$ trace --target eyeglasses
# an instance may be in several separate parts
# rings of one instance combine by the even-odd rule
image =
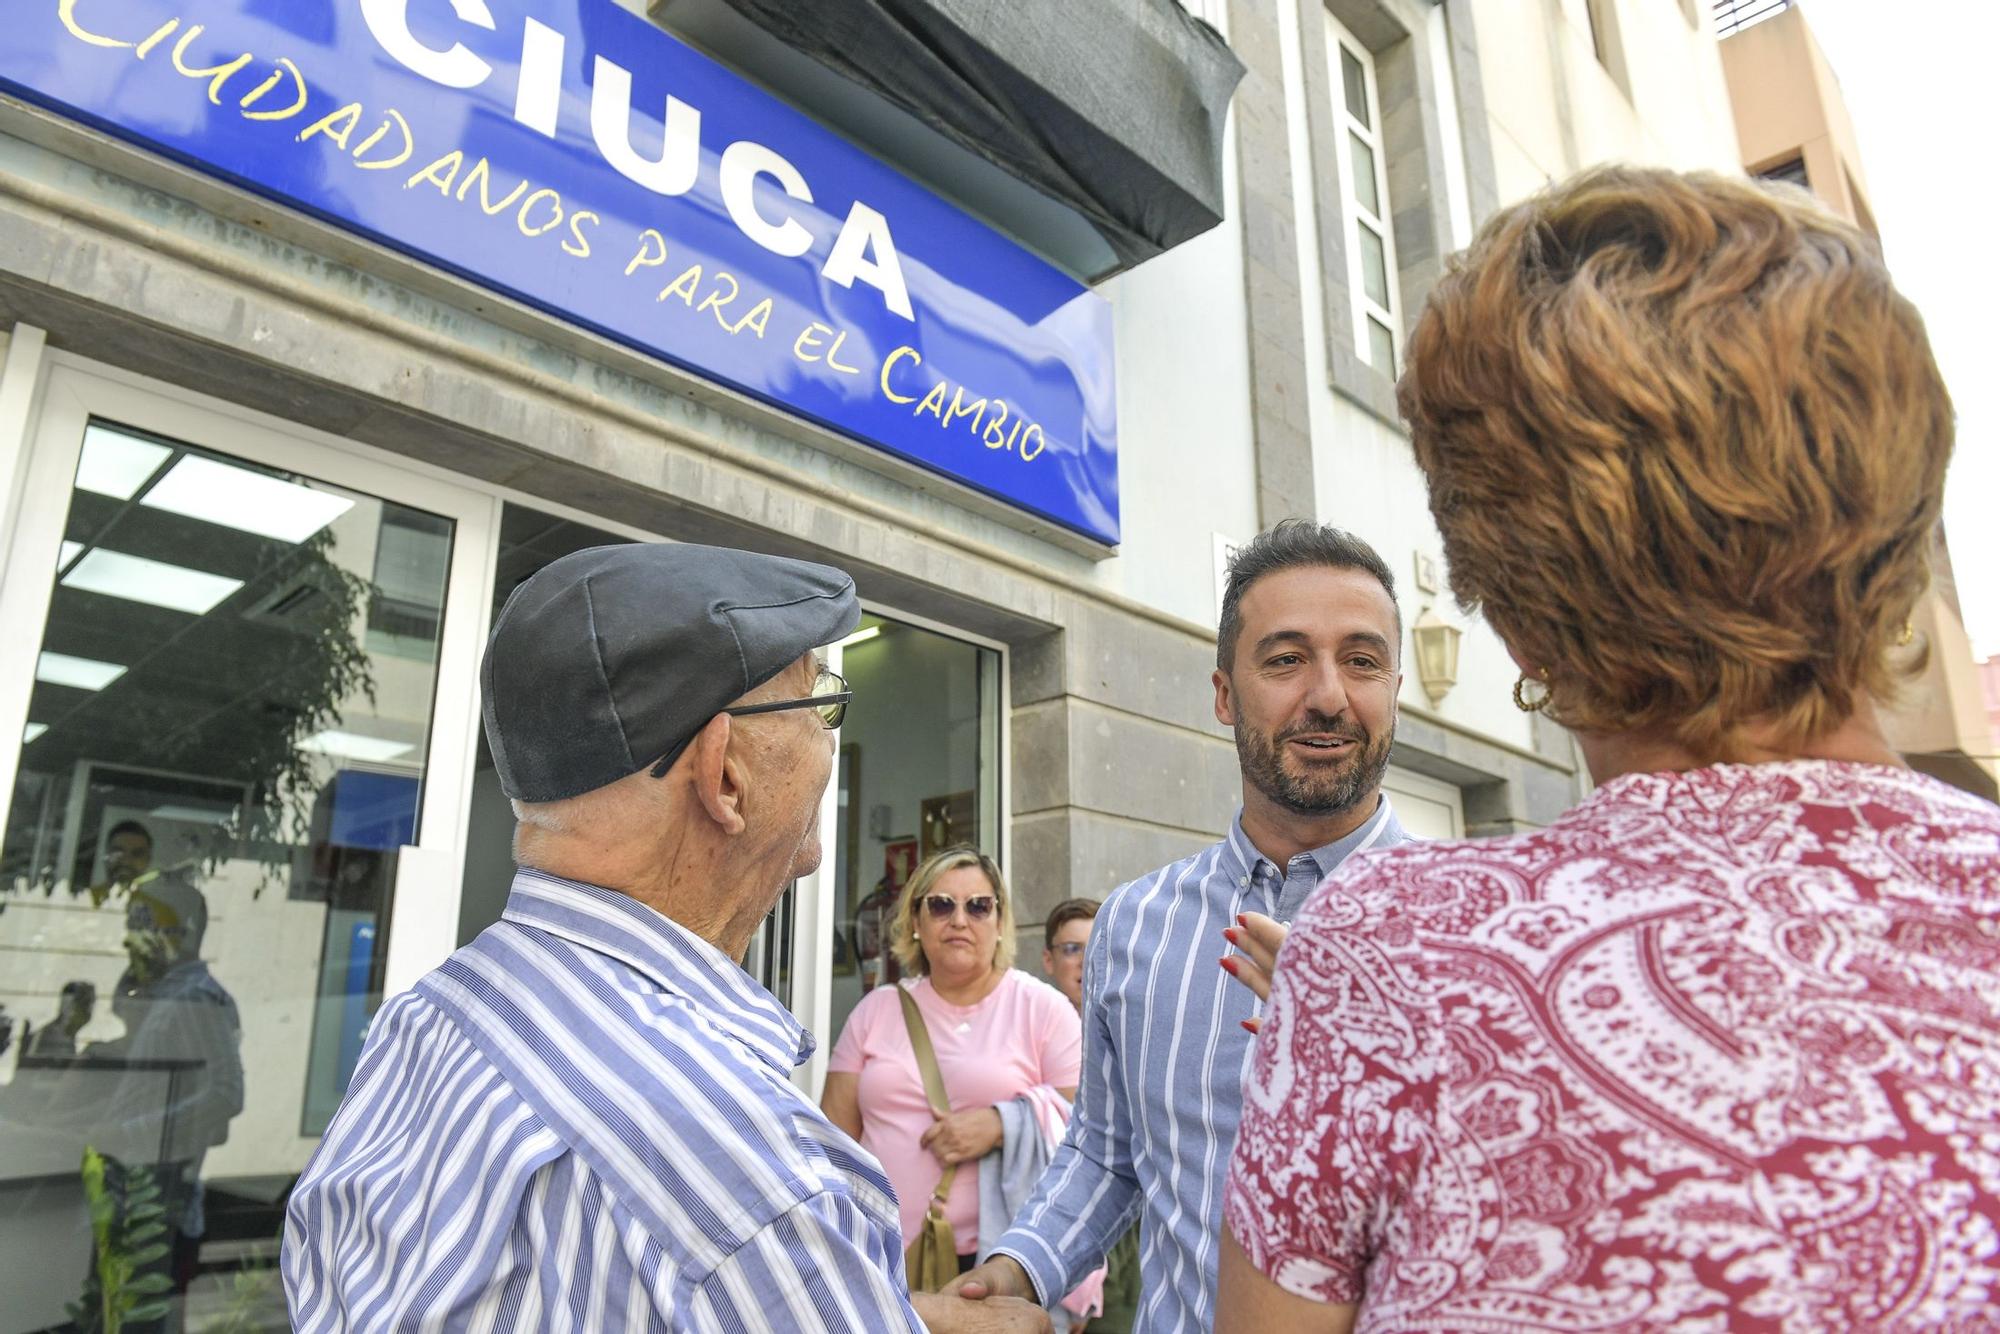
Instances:
[[[720,712],[733,716],[757,715],[803,708],[814,708],[827,730],[840,728],[853,693],[844,678],[828,669],[821,668],[809,697],[727,708]]]
[[[1082,955],[1086,947],[1084,942],[1061,942],[1050,947],[1051,952],[1055,955],[1066,960],[1074,959]]]
[[[961,900],[942,894],[934,894],[926,897],[925,904],[930,917],[935,922],[942,923],[950,920],[962,905],[970,921],[984,921],[993,915],[997,907],[997,897],[992,895],[980,895]]]
[[[808,697],[726,708],[720,712],[732,716],[746,716],[809,708],[813,709],[826,729],[832,730],[840,728],[853,693],[845,679],[827,668],[821,668]],[[651,767],[650,774],[654,779],[663,778],[690,743],[690,738],[662,757]]]

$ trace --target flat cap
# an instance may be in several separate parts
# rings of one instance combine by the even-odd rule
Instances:
[[[684,747],[720,710],[793,664],[803,654],[851,633],[861,614],[851,577],[829,566],[743,551],[687,544],[635,543],[592,548],[569,554],[544,567],[513,590],[496,621],[481,668],[484,728],[505,794],[528,803],[566,799],[619,780]]]

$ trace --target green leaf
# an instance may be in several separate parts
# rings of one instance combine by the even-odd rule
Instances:
[[[152,1221],[128,1230],[125,1241],[128,1246],[137,1245],[163,1235],[167,1231],[164,1222]]]
[[[164,1243],[154,1243],[135,1250],[130,1257],[131,1264],[136,1267],[146,1265],[166,1256],[169,1252],[169,1246]]]
[[[156,1203],[142,1203],[128,1209],[126,1217],[128,1224],[140,1222],[149,1219],[160,1218],[164,1216],[164,1210],[162,1206]]]
[[[157,1271],[140,1276],[127,1284],[125,1290],[130,1293],[141,1295],[148,1295],[164,1293],[172,1290],[173,1282],[171,1276]]]
[[[172,1303],[167,1301],[155,1301],[133,1309],[126,1313],[126,1319],[134,1323],[165,1318],[172,1311]]]

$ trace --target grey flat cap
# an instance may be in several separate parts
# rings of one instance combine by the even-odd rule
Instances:
[[[797,661],[803,653],[848,635],[861,616],[851,577],[819,564],[729,549],[685,544],[636,543],[584,549],[550,563],[513,590],[495,624],[481,669],[484,726],[505,794],[528,803],[562,800],[625,778],[686,745],[721,709]]]

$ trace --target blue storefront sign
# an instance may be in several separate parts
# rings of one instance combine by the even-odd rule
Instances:
[[[1,88],[371,237],[611,338],[782,407],[1107,544],[1119,540],[1111,319],[1107,303],[1051,266],[610,0],[16,0],[0,42]]]

